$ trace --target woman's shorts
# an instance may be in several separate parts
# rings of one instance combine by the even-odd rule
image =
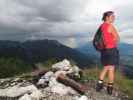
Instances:
[[[110,49],[106,49],[101,51],[101,62],[103,66],[112,65],[119,66],[119,52],[117,48],[112,48]]]

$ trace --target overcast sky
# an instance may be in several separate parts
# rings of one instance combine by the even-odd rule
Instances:
[[[118,0],[0,0],[0,40],[17,40],[22,41],[31,39],[35,40],[36,39],[53,39],[57,40],[66,45],[71,47],[75,47],[79,45],[79,44],[83,44],[91,40],[93,40],[92,39],[97,28],[102,22],[101,20],[103,12],[110,10],[114,10],[116,17],[115,25],[120,35],[121,41],[122,42],[130,43],[133,44],[133,15],[132,11],[133,7],[133,0],[124,0],[126,1]]]

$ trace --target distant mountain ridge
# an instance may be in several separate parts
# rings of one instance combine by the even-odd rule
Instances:
[[[88,66],[94,63],[92,59],[84,54],[76,50],[66,46],[62,44],[55,40],[51,40],[46,39],[42,40],[31,40],[23,42],[12,41],[4,40],[0,40],[0,57],[17,57],[22,59],[30,63],[34,63],[38,62],[45,61],[52,58],[63,59],[65,58],[70,59],[74,61],[80,66]]]
[[[118,45],[118,48],[120,52],[121,55],[124,56],[133,56],[133,44],[121,43]],[[94,45],[90,42],[87,43],[76,48],[74,48],[81,52],[85,54],[88,54],[97,55],[98,53],[93,46]]]

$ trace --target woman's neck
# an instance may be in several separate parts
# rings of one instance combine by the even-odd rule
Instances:
[[[104,21],[104,23],[111,24],[112,24],[112,23],[108,21]]]

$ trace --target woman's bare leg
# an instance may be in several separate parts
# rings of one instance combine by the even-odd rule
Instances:
[[[99,80],[104,80],[104,78],[108,70],[108,67],[110,66],[104,66],[104,67],[101,73],[100,72]]]
[[[114,76],[115,72],[115,66],[114,65],[110,65],[108,70],[110,71],[108,71],[109,83],[114,83],[114,80],[115,76],[114,78],[115,74]]]
[[[111,96],[113,89],[114,78],[115,74],[114,76],[115,72],[115,66],[111,65],[109,67],[108,74],[109,80],[107,88],[108,95],[109,93]]]

